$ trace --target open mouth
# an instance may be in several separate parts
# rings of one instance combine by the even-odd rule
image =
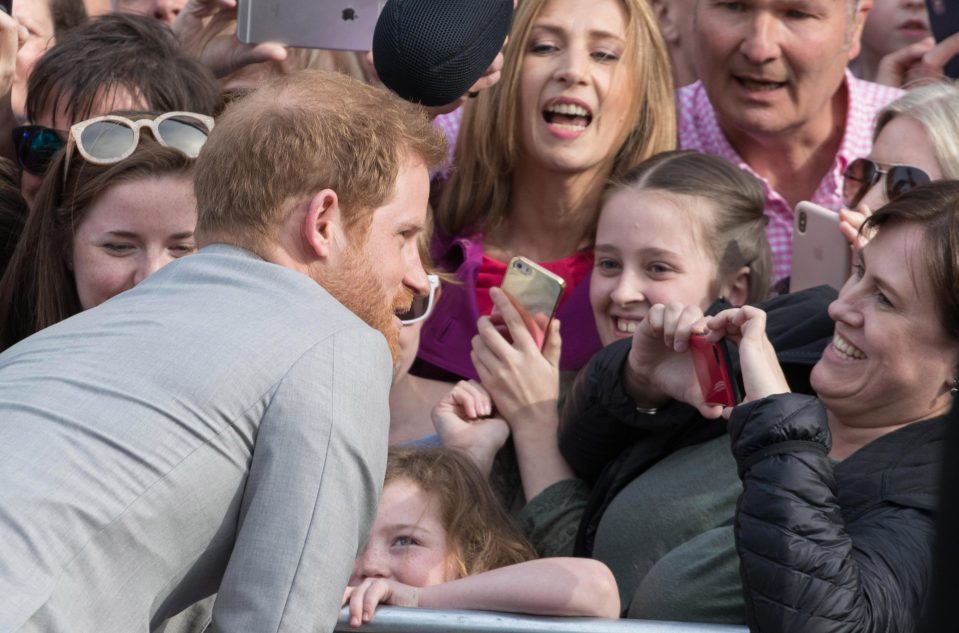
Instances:
[[[899,30],[905,33],[914,35],[925,34],[929,32],[929,26],[920,20],[909,20],[897,26]]]
[[[583,131],[591,124],[593,116],[589,108],[582,104],[564,100],[555,100],[546,105],[543,111],[543,118],[549,124],[570,131]]]
[[[752,92],[770,92],[782,88],[786,86],[786,82],[752,78],[738,76],[734,76],[735,80],[743,87]]]
[[[831,344],[840,357],[852,360],[862,360],[867,358],[866,354],[836,333]]]

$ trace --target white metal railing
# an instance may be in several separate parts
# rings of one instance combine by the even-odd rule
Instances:
[[[381,633],[568,633],[748,633],[747,627],[711,624],[618,619],[528,616],[510,613],[458,610],[443,610],[391,607],[380,605],[376,610],[373,620],[357,629],[350,628],[347,608],[343,609],[336,627],[336,632]]]

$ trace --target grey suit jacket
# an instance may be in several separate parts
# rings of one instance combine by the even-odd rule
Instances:
[[[213,616],[215,631],[332,631],[355,554],[369,532],[385,469],[391,363],[386,341],[306,276],[263,261],[240,249],[217,245],[170,264],[133,289],[27,339],[0,355],[0,631],[145,632],[199,599],[219,591]]]

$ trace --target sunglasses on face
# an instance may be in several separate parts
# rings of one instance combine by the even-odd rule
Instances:
[[[436,294],[440,285],[439,276],[431,274],[427,276],[430,288],[427,295],[415,295],[412,301],[411,307],[406,311],[397,315],[403,325],[411,325],[424,320],[429,316],[432,310]]]
[[[862,158],[852,161],[844,173],[843,192],[843,202],[847,208],[852,209],[858,205],[873,186],[877,184],[880,179],[885,175],[885,191],[887,200],[891,201],[899,196],[920,185],[931,182],[929,175],[919,168],[907,165],[893,165],[885,170],[872,160]]]
[[[45,174],[54,155],[64,146],[67,136],[67,132],[37,125],[16,126],[12,131],[12,137],[19,166],[24,170],[38,177]]]
[[[196,158],[214,126],[213,118],[205,115],[187,112],[168,112],[152,118],[134,120],[118,115],[107,115],[93,118],[74,125],[70,129],[63,172],[65,180],[68,171],[71,152],[74,147],[87,162],[100,165],[116,163],[130,156],[139,144],[141,128],[149,128],[158,144],[178,150],[190,158]]]

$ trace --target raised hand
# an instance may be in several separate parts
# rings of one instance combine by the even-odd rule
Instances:
[[[476,381],[460,381],[433,409],[431,415],[434,426],[444,447],[455,449],[468,455],[485,475],[489,476],[496,453],[504,444],[509,435],[509,428],[502,418],[492,417],[492,400],[486,390]]]

